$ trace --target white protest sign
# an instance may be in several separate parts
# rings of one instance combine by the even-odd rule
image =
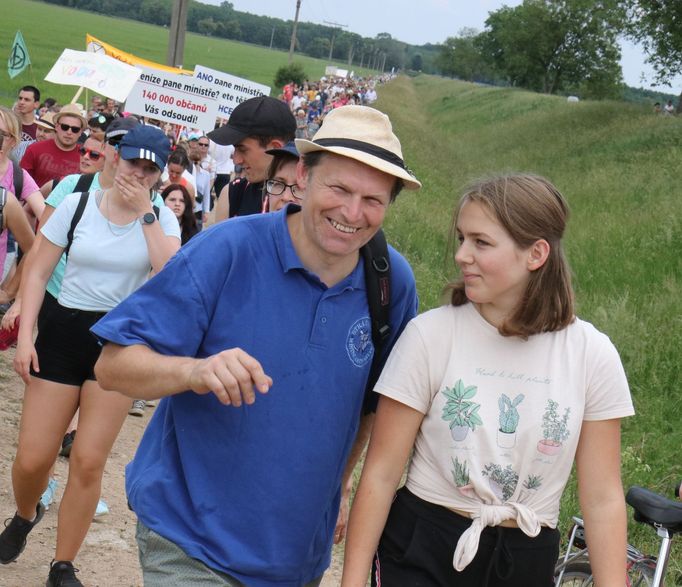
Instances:
[[[221,92],[210,84],[191,76],[175,74],[142,67],[143,71],[139,80],[132,89],[126,102],[126,110],[131,113],[206,131],[214,129]]]
[[[236,106],[242,102],[251,98],[261,96],[269,96],[271,87],[241,78],[222,72],[199,65],[194,68],[194,76],[197,80],[201,80],[210,84],[220,92],[218,115],[223,118],[228,118]]]
[[[105,96],[124,102],[141,73],[141,69],[127,64],[100,53],[84,52],[69,49],[65,49],[45,78],[45,80],[58,84],[85,87]]]

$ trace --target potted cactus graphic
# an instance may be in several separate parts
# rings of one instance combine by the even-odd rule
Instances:
[[[519,414],[516,408],[524,399],[524,394],[519,394],[512,401],[506,394],[502,394],[498,400],[499,412],[499,427],[497,437],[497,443],[500,448],[514,448],[516,439],[516,431],[519,421]]]
[[[559,416],[558,410],[559,404],[551,399],[549,399],[543,417],[543,439],[538,442],[537,447],[538,451],[549,456],[556,455],[561,449],[563,443],[571,433],[567,430],[567,424],[570,413],[570,407],[566,408],[562,417]]]
[[[537,491],[541,487],[543,479],[542,476],[538,475],[529,474],[526,479],[522,484],[522,488],[517,499],[518,502],[523,503],[532,496],[533,492]]]
[[[482,421],[478,413],[481,405],[469,400],[476,394],[477,386],[465,386],[460,378],[452,388],[445,388],[442,392],[448,400],[443,407],[442,419],[449,422],[452,439],[456,441],[463,441],[467,435],[470,428],[473,432],[476,427],[482,425]]]
[[[518,483],[518,473],[513,470],[511,464],[503,468],[500,464],[490,463],[484,466],[482,474],[488,478],[491,489],[498,499],[503,502],[508,500],[513,494]]]
[[[473,485],[470,481],[470,479],[466,461],[460,462],[456,457],[452,459],[453,467],[452,471],[453,479],[458,490],[461,494],[467,497],[473,497],[474,493]]]

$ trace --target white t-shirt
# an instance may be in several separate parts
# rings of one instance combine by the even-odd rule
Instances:
[[[228,175],[234,171],[234,165],[232,157],[234,150],[234,145],[219,145],[210,140],[209,152],[213,157],[215,161],[215,174]]]
[[[525,341],[517,337],[502,337],[494,326],[486,322],[471,303],[458,307],[444,306],[418,316],[410,322],[393,349],[375,389],[379,392],[424,414],[405,486],[423,500],[471,514],[475,521],[460,540],[455,553],[455,567],[461,571],[475,555],[481,528],[514,518],[522,530],[531,537],[537,535],[541,525],[556,527],[561,495],[570,474],[583,421],[602,420],[625,417],[634,413],[625,373],[616,350],[608,338],[590,324],[578,319],[561,331],[534,335]]]
[[[62,287],[58,300],[60,304],[66,307],[90,311],[104,312],[109,311],[144,283],[150,271],[150,261],[142,226],[138,219],[124,226],[112,224],[103,216],[97,205],[99,190],[91,193],[81,218],[74,232],[72,245],[68,255]],[[72,219],[80,197],[79,192],[67,196],[61,205],[57,207],[48,221],[41,229],[42,234],[55,245],[65,248]],[[168,207],[162,205],[159,209],[159,221],[164,234],[180,239],[180,229],[178,221]]]

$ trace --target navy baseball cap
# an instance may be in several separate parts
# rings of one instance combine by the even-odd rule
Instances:
[[[253,136],[293,138],[296,130],[296,121],[287,104],[277,99],[266,96],[252,98],[241,103],[233,111],[226,125],[220,127],[208,133],[208,138],[220,145],[234,145],[246,138]]]
[[[279,148],[275,148],[264,151],[268,154],[274,156],[279,155],[290,155],[298,159],[300,155],[294,141],[290,141],[283,146]]]
[[[170,152],[170,142],[167,136],[157,127],[139,124],[127,132],[121,141],[119,148],[120,157],[127,160],[134,159],[143,159],[151,161],[163,172]]]

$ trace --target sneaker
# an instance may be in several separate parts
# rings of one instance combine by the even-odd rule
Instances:
[[[107,503],[103,499],[99,499],[95,513],[93,519],[100,519],[109,514],[109,509]]]
[[[79,569],[74,568],[72,562],[68,561],[52,561],[48,578],[46,583],[46,587],[83,587],[83,584],[76,578],[75,573],[79,572]]]
[[[58,483],[56,479],[50,476],[47,487],[40,499],[40,501],[44,507],[46,511],[49,510],[50,505],[53,503],[57,489]]]
[[[26,545],[26,539],[31,530],[38,524],[44,515],[45,509],[42,503],[38,502],[36,509],[36,515],[33,521],[26,520],[17,514],[12,518],[5,521],[5,529],[0,535],[0,564],[7,564],[16,560],[24,549]]]
[[[128,412],[129,415],[141,417],[144,415],[146,404],[145,400],[134,400],[131,407]]]
[[[60,449],[59,455],[67,458],[70,456],[70,452],[75,439],[76,431],[75,429],[66,434],[63,439],[62,444],[61,451]]]

